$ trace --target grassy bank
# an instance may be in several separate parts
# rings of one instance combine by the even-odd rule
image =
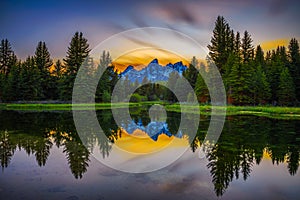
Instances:
[[[228,116],[239,115],[245,115],[262,116],[271,118],[284,119],[299,119],[300,121],[300,107],[284,107],[262,106],[227,106],[225,107],[217,106],[214,108],[218,111],[220,111],[219,114],[224,114],[223,110],[226,110],[226,115]],[[200,106],[200,114],[205,115],[210,115],[212,110],[212,107],[208,105],[202,105],[204,106]],[[181,112],[181,110],[180,105],[176,104],[172,104],[174,105],[166,105],[166,109],[169,111],[177,112]],[[197,112],[194,106],[192,106],[184,105],[182,110],[185,112],[192,113],[197,113]]]
[[[115,108],[125,108],[129,106],[132,107],[136,107],[144,105],[149,105],[154,104],[160,102],[144,102],[142,103],[113,103],[115,104],[107,103],[86,104],[73,104],[75,105],[69,104],[65,104],[39,103],[16,103],[0,104],[0,110],[32,110],[41,111],[45,110],[48,111],[55,110],[59,110],[63,111],[64,110],[68,111],[72,110],[73,105],[75,109],[82,110],[91,110],[95,108],[97,110]]]
[[[0,104],[0,110],[40,110],[38,111],[45,110],[47,111],[52,110],[64,110],[68,111],[72,110],[72,104]],[[74,108],[80,110],[90,110],[95,108],[100,110],[101,109],[109,109],[112,107],[117,108],[128,107],[128,104],[126,103],[111,104],[109,103],[100,103],[98,104],[78,104],[74,105]],[[129,106],[137,106],[140,104],[134,103],[130,103]]]
[[[286,119],[300,119],[300,107],[282,107],[260,106],[229,106],[225,107],[216,107],[217,110],[223,111],[226,109],[226,116],[241,115],[245,115],[262,116],[271,118]],[[68,111],[72,110],[72,104],[0,104],[0,110],[32,110],[39,111],[64,110]],[[90,110],[95,108],[97,110],[115,108],[136,107],[149,105],[156,104],[160,104],[160,102],[144,102],[140,103],[118,103],[114,104],[108,103],[85,104],[78,104],[74,105],[75,109],[82,110]],[[169,104],[163,103],[167,111],[181,112],[181,108],[179,104]],[[211,115],[212,106],[207,105],[200,105],[200,115]],[[193,113],[197,114],[197,110],[195,106],[188,105],[184,105],[182,108],[183,112]],[[225,112],[221,112],[218,114],[225,114]]]

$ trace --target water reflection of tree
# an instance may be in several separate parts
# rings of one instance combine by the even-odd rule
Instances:
[[[2,168],[7,167],[12,157],[17,149],[22,149],[29,155],[34,155],[39,166],[45,165],[50,153],[50,151],[54,144],[58,147],[62,148],[66,156],[71,170],[75,178],[81,178],[88,168],[90,155],[88,150],[92,149],[94,144],[98,144],[103,157],[108,157],[113,144],[118,138],[122,137],[122,129],[119,129],[115,122],[110,109],[97,112],[98,119],[104,134],[97,133],[92,130],[88,131],[89,136],[86,141],[82,141],[77,134],[72,118],[72,112],[40,113],[33,113],[11,112],[0,111],[0,159]],[[250,175],[252,167],[254,163],[259,164],[262,159],[264,151],[268,152],[274,164],[286,161],[288,165],[288,170],[291,175],[295,175],[299,169],[300,135],[300,129],[298,121],[293,121],[275,120],[252,117],[236,117],[227,118],[223,131],[217,145],[207,152],[208,164],[215,187],[215,191],[218,196],[223,194],[234,179],[238,179],[240,175],[246,180]],[[204,139],[209,122],[209,117],[202,117],[199,125],[191,123],[187,123],[182,127],[198,126],[198,130],[196,138],[188,134],[192,152],[196,150]],[[170,132],[174,134],[178,132],[179,126],[181,122],[179,113],[168,113],[167,122]],[[148,119],[144,119],[143,123],[147,123]],[[82,144],[87,144],[88,148]],[[148,114],[143,113],[144,116]]]
[[[44,166],[46,163],[46,161],[50,154],[50,150],[53,144],[50,140],[49,138],[36,138],[38,139],[34,141],[34,147],[33,147],[35,154],[35,156],[39,166]]]
[[[64,144],[64,148],[63,152],[66,153],[66,156],[72,173],[76,179],[78,178],[82,178],[82,175],[86,172],[89,165],[88,162],[90,161],[89,158],[89,152],[85,147],[80,140],[76,139],[71,139],[73,140],[66,140]]]
[[[211,149],[207,154],[207,156],[209,163],[207,166],[210,170],[216,193],[218,196],[222,196],[234,178],[238,179],[241,173],[245,181],[250,175],[252,167],[255,161],[259,165],[265,150],[269,153],[273,162],[278,164],[287,160],[288,165],[288,169],[291,175],[295,175],[299,166],[299,162],[300,144],[298,139],[299,133],[295,127],[298,121],[282,121],[251,117],[236,117],[226,121],[221,137],[219,139],[218,144]],[[194,141],[203,141],[200,134],[198,134]],[[193,142],[190,147],[194,148]]]
[[[100,134],[92,130],[87,130],[86,137],[79,137],[75,128],[71,112],[24,112],[0,111],[0,117],[1,121],[0,126],[0,158],[2,169],[8,166],[11,159],[17,149],[22,149],[29,155],[35,155],[38,166],[44,166],[50,154],[53,144],[59,148],[62,148],[64,153],[65,153],[71,170],[75,178],[82,178],[83,174],[88,170],[90,151],[94,148],[94,144],[98,144],[103,157],[109,156],[113,143],[121,136],[121,131],[115,123],[110,109],[97,112],[98,120],[105,134]],[[89,123],[85,125],[89,128]]]
[[[299,165],[299,160],[300,162],[299,156],[299,152],[300,150],[298,145],[298,147],[294,146],[291,146],[289,150],[289,153],[287,157],[288,168],[289,172],[291,175],[295,175],[297,172]]]
[[[16,145],[12,144],[12,142],[10,140],[9,135],[7,131],[1,131],[0,134],[0,157],[2,169],[8,166],[16,148]]]
[[[3,167],[7,167],[11,158],[15,152],[15,151],[18,147],[19,149],[23,148],[25,152],[29,155],[34,154],[36,158],[36,160],[39,166],[44,166],[48,157],[50,153],[50,150],[52,146],[52,143],[49,138],[40,137],[34,136],[36,135],[31,135],[24,137],[23,138],[24,134],[16,133],[9,133],[6,131],[2,131],[0,134],[0,141],[1,139],[0,145],[1,165],[3,169]]]
[[[121,137],[121,131],[114,120],[111,110],[103,110],[98,112],[97,113],[97,117],[102,130],[104,134],[98,134],[97,136],[98,140],[97,140],[99,145],[100,151],[102,154],[103,158],[108,157],[110,152],[112,148],[112,145],[115,141],[116,140]]]

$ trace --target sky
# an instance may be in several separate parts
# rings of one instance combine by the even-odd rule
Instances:
[[[166,0],[154,0],[150,1],[132,0],[116,0],[100,1],[93,0],[89,1],[53,0],[36,1],[32,0],[23,1],[17,0],[1,0],[0,5],[0,39],[8,38],[16,54],[19,58],[24,59],[29,55],[33,55],[38,42],[45,41],[51,54],[54,59],[60,59],[65,57],[68,45],[72,37],[76,31],[81,31],[88,40],[91,48],[95,47],[101,42],[113,35],[133,28],[146,27],[159,27],[172,29],[184,33],[206,47],[209,43],[217,16],[220,15],[224,16],[234,30],[241,32],[248,30],[252,36],[255,45],[260,44],[264,47],[269,49],[278,44],[285,45],[293,37],[300,38],[300,32],[299,23],[300,13],[298,9],[300,6],[300,1],[294,0],[264,0],[259,1],[253,0],[180,0],[176,1]]]

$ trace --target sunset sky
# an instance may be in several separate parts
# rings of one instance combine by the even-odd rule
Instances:
[[[91,48],[95,47],[99,43],[112,35],[132,28],[143,27],[161,27],[173,29],[186,34],[205,46],[209,43],[214,25],[215,20],[218,15],[223,15],[234,30],[242,32],[247,29],[251,34],[255,44],[261,44],[266,48],[272,48],[278,44],[286,44],[291,37],[300,38],[299,20],[300,14],[299,10],[300,2],[296,0],[275,0],[255,1],[225,0],[163,1],[159,0],[145,1],[136,0],[120,1],[111,0],[107,1],[73,1],[69,0],[63,1],[54,0],[50,1],[33,1],[5,0],[0,3],[1,10],[0,15],[0,39],[6,38],[10,41],[17,56],[23,59],[29,55],[33,55],[38,41],[45,41],[53,58],[61,58],[65,57],[66,51],[71,38],[76,31],[82,31],[89,42]]]

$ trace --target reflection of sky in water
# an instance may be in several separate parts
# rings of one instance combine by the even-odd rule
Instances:
[[[229,185],[223,188],[227,190],[220,199],[297,199],[299,195],[300,175],[298,168],[299,160],[299,122],[291,120],[279,120],[263,118],[234,116],[227,119],[218,148],[210,153],[206,159],[199,159],[197,147],[195,153],[189,149],[173,164],[155,172],[138,174],[130,174],[116,171],[105,166],[96,160],[92,155],[85,152],[71,124],[71,113],[25,113],[7,112],[1,111],[0,116],[0,159],[2,164],[4,158],[11,159],[7,166],[0,173],[0,199],[121,199],[162,199],[217,199],[215,189],[227,181]],[[151,122],[140,124],[138,118],[133,117],[139,129],[132,129],[133,133],[127,133],[124,127],[120,137],[112,144],[102,143],[103,147],[107,147],[111,154],[107,157],[112,157],[122,165],[137,160],[139,156],[123,159],[121,154],[115,155],[116,147],[127,147],[127,150],[143,153],[156,150],[161,148],[166,149],[163,156],[168,157],[177,151],[191,145],[184,132],[182,139],[175,136],[174,122],[170,123],[172,118],[168,117],[168,127],[172,135],[160,134],[156,141],[149,137],[149,134],[144,131]],[[102,115],[101,122],[107,125],[106,129],[112,128],[110,115]],[[236,170],[232,167],[237,167],[239,174],[239,178],[228,179]],[[246,182],[242,174],[243,169],[249,170]],[[150,162],[161,162],[160,157],[155,155]],[[162,123],[154,123],[159,127],[150,130],[157,130],[166,126]],[[99,141],[91,139],[91,145],[97,146]],[[44,160],[46,165],[38,163]],[[161,122],[153,119],[152,122]],[[83,167],[85,162],[87,162],[87,166]],[[174,119],[177,115],[171,115]],[[49,146],[49,154],[46,153]],[[250,168],[244,168],[247,164]],[[18,121],[12,120],[17,117]]]
[[[156,198],[189,199],[217,199],[214,193],[210,173],[206,166],[208,164],[206,160],[201,161],[190,152],[186,152],[183,157],[170,166],[162,170],[155,172],[144,174],[129,174],[116,171],[102,165],[92,157],[88,170],[82,179],[75,179],[70,171],[62,149],[55,146],[51,150],[50,156],[45,167],[39,167],[36,163],[33,155],[29,156],[22,150],[16,152],[10,167],[0,174],[0,198],[3,199],[108,199],[126,199],[130,198],[137,199],[158,199]],[[260,164],[253,166],[252,175],[246,182],[242,179],[234,180],[222,198],[223,199],[252,199],[253,195],[258,199],[268,198],[269,199],[295,199],[299,196],[294,188],[300,185],[300,175],[299,173],[293,177],[287,175],[286,167],[286,163],[279,164],[274,166],[269,158],[265,156]]]

